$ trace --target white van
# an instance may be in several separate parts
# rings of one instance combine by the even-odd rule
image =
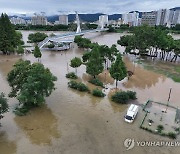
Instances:
[[[127,111],[127,113],[125,117],[125,121],[131,123],[133,122],[138,112],[138,108],[140,108],[136,105],[135,104],[131,104]]]

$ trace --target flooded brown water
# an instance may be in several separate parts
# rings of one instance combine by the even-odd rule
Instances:
[[[2,120],[2,127],[0,127],[0,154],[11,154],[15,153],[20,154],[82,154],[120,154],[125,153],[132,154],[179,154],[180,147],[135,147],[131,150],[127,151],[123,144],[124,140],[127,138],[133,138],[138,141],[151,141],[168,140],[170,139],[154,135],[139,129],[139,126],[143,116],[141,110],[134,123],[130,124],[125,123],[123,118],[129,105],[121,105],[111,102],[107,96],[103,99],[94,97],[89,94],[75,91],[67,87],[67,83],[69,80],[65,78],[65,73],[75,70],[68,66],[71,59],[76,56],[81,57],[84,52],[82,49],[78,49],[75,44],[73,48],[66,52],[53,52],[43,51],[41,62],[53,72],[57,76],[56,89],[51,96],[46,99],[46,105],[41,108],[34,109],[26,116],[21,117],[15,116],[12,112],[13,108],[19,102],[15,99],[9,99],[10,111]],[[135,75],[129,79],[118,83],[118,88],[124,90],[133,90],[137,92],[137,99],[136,103],[140,104],[144,104],[148,99],[152,99],[158,101],[166,102],[168,97],[169,88],[172,87],[171,103],[175,106],[180,106],[179,98],[180,90],[180,83],[176,83],[172,80],[164,76],[145,69],[141,65],[135,64]],[[4,56],[0,55],[0,91],[6,92],[6,96],[10,90],[10,88],[6,80],[6,74],[12,69],[12,65],[22,56]],[[92,39],[91,40],[102,44],[111,45],[117,42],[121,34],[103,34],[97,33],[95,34],[89,34],[85,36]],[[85,73],[85,66],[82,66],[77,69],[77,74],[80,80],[87,84],[91,89],[96,88],[87,82],[91,77]],[[99,79],[106,82],[110,92],[115,86],[114,81],[106,71],[99,75]],[[129,70],[133,70],[134,66],[128,57],[123,57]],[[38,61],[31,55],[25,55],[21,58],[31,60],[33,63]],[[25,41],[30,32],[23,32]],[[117,47],[121,52],[125,49],[119,46]]]

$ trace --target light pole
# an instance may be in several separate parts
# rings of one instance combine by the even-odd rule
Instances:
[[[169,102],[171,96],[172,88],[170,88],[168,99],[165,112],[166,114],[168,106]]]
[[[168,102],[169,102],[171,94],[172,89],[171,87],[169,93]]]

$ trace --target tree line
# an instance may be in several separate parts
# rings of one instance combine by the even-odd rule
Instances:
[[[161,60],[171,61],[172,63],[173,61],[175,62],[180,55],[180,40],[176,40],[166,31],[159,28],[154,27],[150,27],[146,25],[142,25],[144,26],[134,27],[134,28],[132,32],[132,35],[125,35],[120,38],[120,40],[118,40],[118,44],[125,47],[125,53],[137,54],[142,56],[146,56],[155,57],[155,58],[160,57]],[[137,51],[139,52],[134,52]]]
[[[57,24],[59,25],[22,25],[16,24],[18,25],[13,25],[14,29],[19,30],[34,30],[49,31],[75,31],[77,27],[77,25],[73,23],[71,23],[67,25]],[[86,24],[82,24],[82,29],[95,29],[99,26],[96,24],[84,23]]]

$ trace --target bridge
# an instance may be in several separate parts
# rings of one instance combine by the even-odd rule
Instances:
[[[98,29],[89,30],[85,30],[81,31],[80,22],[79,16],[77,12],[76,13],[76,18],[77,28],[76,32],[67,33],[59,35],[48,37],[43,40],[43,41],[38,44],[38,46],[41,50],[45,44],[46,45],[48,42],[61,43],[63,44],[66,43],[64,44],[68,43],[72,43],[74,41],[74,37],[77,36],[81,36],[87,33],[92,33],[96,32],[107,31],[108,29],[109,28],[104,28],[105,24],[103,22],[99,23],[98,27],[96,28]],[[73,37],[73,39],[69,40],[70,37]]]

